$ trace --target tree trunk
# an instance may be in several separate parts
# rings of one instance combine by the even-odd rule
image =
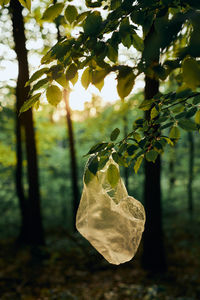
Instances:
[[[22,221],[21,233],[19,239],[21,242],[33,245],[39,245],[44,243],[44,238],[40,206],[39,185],[38,174],[37,157],[33,121],[32,110],[30,109],[19,117],[17,124],[17,153],[18,157],[17,170],[19,176],[22,176],[22,163],[21,128],[24,127],[25,137],[25,144],[27,164],[27,172],[29,189],[28,192],[28,199],[25,199],[22,186],[22,179],[18,179],[17,188],[18,186],[17,193],[18,193],[21,211]],[[24,30],[24,22],[22,14],[22,7],[18,0],[10,0],[10,6],[12,19],[14,43],[15,43],[15,49],[18,61],[18,65],[19,69],[16,89],[17,113],[18,118],[19,109],[23,103],[28,99],[29,87],[24,87],[29,78],[28,64],[25,33]]]
[[[176,146],[172,147],[174,148],[170,148],[169,157],[169,194],[172,194],[173,188],[174,190],[175,180],[175,159],[176,161],[175,152],[175,148]]]
[[[160,182],[161,178],[161,160],[159,155],[154,164],[145,160],[144,171],[145,169],[144,195],[144,202],[146,214],[146,222],[144,234],[143,239],[144,243],[143,256],[143,264],[144,268],[152,272],[162,272],[166,269],[164,250],[163,242],[162,219],[161,196],[161,186]],[[159,88],[159,84],[158,80],[145,76],[145,99],[151,99],[154,95],[158,93]],[[149,119],[150,115],[150,110],[146,114],[146,119]]]
[[[192,187],[193,183],[194,171],[194,138],[192,132],[188,132],[189,150],[189,170],[188,187],[188,211],[191,217],[193,214],[193,192]]]
[[[124,175],[125,183],[128,193],[129,191],[129,169],[125,167],[124,168]],[[127,121],[127,116],[125,115],[124,114],[123,121],[124,136],[125,138],[128,134]]]
[[[69,105],[69,90],[65,89],[64,89],[63,93],[64,101],[65,101],[67,116],[66,114],[68,130],[69,140],[70,151],[71,175],[72,188],[73,196],[73,225],[75,232],[76,230],[75,224],[77,209],[78,209],[79,201],[80,193],[79,195],[78,178],[78,174],[77,169],[78,171],[77,165],[75,147],[74,138],[72,122],[71,117],[71,111]]]

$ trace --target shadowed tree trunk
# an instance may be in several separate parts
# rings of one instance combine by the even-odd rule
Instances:
[[[194,139],[193,134],[192,132],[188,132],[189,151],[189,170],[188,187],[188,211],[191,216],[193,215],[193,192],[192,187],[193,183],[194,171]]]
[[[24,113],[18,118],[19,109],[28,97],[29,89],[28,87],[24,87],[26,82],[29,78],[27,53],[26,46],[26,41],[24,29],[24,22],[22,14],[22,7],[18,0],[11,0],[10,5],[13,29],[13,34],[15,46],[15,50],[18,61],[18,75],[16,91],[17,122],[16,123],[17,155],[17,168],[16,175],[17,173],[16,183],[21,212],[22,223],[19,241],[27,244],[36,245],[40,245],[44,243],[44,239],[41,215],[39,190],[38,175],[37,157],[33,121],[32,111],[31,109]],[[22,154],[21,131],[23,127],[25,135],[25,144],[27,164],[27,169],[28,185],[29,187],[27,200],[24,196],[22,180]]]
[[[128,193],[129,191],[129,169],[125,167],[124,169],[124,173],[125,183]],[[128,135],[127,116],[125,115],[124,114],[123,121],[124,137],[126,137]]]
[[[159,155],[154,163],[145,160],[144,169],[145,174],[144,187],[144,202],[146,214],[146,222],[145,229],[143,237],[143,256],[142,260],[144,268],[152,272],[164,272],[166,268],[163,240],[162,218],[161,195],[161,159]],[[159,81],[146,75],[145,78],[145,83],[144,96],[146,100],[150,99],[156,95],[159,91]],[[144,46],[148,47],[151,42],[151,38],[154,33],[154,26],[153,24],[144,41]],[[158,63],[159,59],[159,51],[155,51],[155,55],[153,63]],[[145,117],[148,121],[150,118],[150,110],[146,112]]]
[[[175,150],[176,144],[172,149],[172,147],[170,148],[169,157],[169,194],[171,194],[172,190],[173,192],[175,181],[175,161],[176,159],[175,154],[176,156]]]
[[[71,173],[72,190],[73,194],[73,224],[74,230],[76,230],[75,223],[76,217],[76,213],[78,208],[79,202],[79,196],[80,198],[78,183],[78,178],[77,169],[78,171],[77,165],[75,147],[74,138],[72,121],[71,116],[71,110],[69,104],[69,90],[65,89],[64,88],[63,95],[64,99],[66,108],[66,114],[68,130],[69,141],[70,153]]]

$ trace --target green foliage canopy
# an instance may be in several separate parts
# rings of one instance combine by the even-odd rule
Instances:
[[[59,83],[59,78],[63,78],[64,73],[67,81],[73,82],[74,77],[78,78],[79,70],[84,70],[81,81],[86,90],[91,83],[101,90],[106,76],[112,72],[117,74],[117,90],[120,98],[123,99],[131,93],[135,80],[139,75],[143,74],[160,81],[166,80],[173,73],[179,87],[176,91],[165,94],[160,93],[149,100],[144,100],[140,106],[141,111],[150,111],[150,120],[142,118],[135,121],[132,131],[122,140],[118,142],[112,139],[107,143],[101,143],[101,147],[94,146],[89,152],[97,155],[97,165],[103,157],[108,157],[113,154],[116,162],[125,166],[133,164],[136,173],[144,157],[150,161],[154,161],[159,154],[163,153],[165,144],[173,145],[180,138],[179,127],[188,131],[200,129],[198,108],[200,96],[199,90],[200,84],[199,78],[200,70],[199,60],[200,38],[199,31],[200,25],[199,10],[200,6],[199,1],[173,0],[156,0],[152,1],[142,0],[135,1],[131,0],[92,1],[86,0],[87,11],[80,13],[74,5],[63,6],[62,2],[49,7],[43,14],[43,19],[47,14],[49,22],[60,14],[64,14],[66,23],[80,27],[80,34],[76,37],[63,37],[55,44],[43,58],[41,62],[45,67],[35,73],[29,83],[33,82],[38,79],[37,83],[32,86],[32,93],[42,88],[48,91],[47,101],[56,106],[59,100],[50,93],[55,80]],[[135,62],[135,66],[121,65],[118,61],[119,47],[120,43],[127,48],[133,47],[142,54],[140,60]],[[32,96],[25,104],[20,111],[24,111],[34,104],[37,97]],[[169,137],[161,134],[161,129],[171,128]],[[103,9],[108,14],[104,20],[99,9]],[[163,59],[159,62],[155,59],[159,56]],[[46,76],[43,81],[39,80],[40,76]],[[140,28],[144,32],[141,38]],[[130,145],[134,150],[130,152]],[[47,66],[51,63],[51,67]]]

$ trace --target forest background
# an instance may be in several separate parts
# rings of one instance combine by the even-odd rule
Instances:
[[[27,7],[23,8],[17,0],[3,1],[0,16],[1,27],[0,112],[0,171],[1,175],[0,202],[1,283],[0,287],[1,299],[200,299],[199,218],[199,179],[200,159],[198,155],[199,139],[199,72],[198,51],[194,50],[200,43],[198,38],[199,22],[199,1],[158,1],[152,2],[138,1],[140,11],[153,9],[154,21],[149,20],[150,28],[145,28],[145,17],[137,32],[137,37],[132,31],[132,23],[121,25],[121,42],[117,54],[111,46],[102,59],[106,56],[114,63],[118,60],[118,65],[127,65],[132,69],[142,58],[147,61],[153,59],[142,71],[134,87],[129,79],[122,82],[122,89],[119,74],[116,79],[111,73],[109,82],[104,72],[105,89],[102,85],[102,77],[95,81],[95,77],[90,81],[98,88],[89,87],[86,95],[80,85],[87,87],[83,71],[79,71],[79,79],[76,84],[75,74],[69,78],[71,72],[66,73],[66,78],[71,80],[70,89],[66,79],[59,81],[59,69],[47,69],[41,76],[46,72],[60,90],[65,89],[60,101],[55,94],[42,97],[39,104],[37,96],[30,98],[28,88],[24,86],[34,72],[38,70],[42,56],[53,46],[65,36],[70,39],[77,36],[81,26],[87,31],[86,25],[89,15],[83,13],[92,10],[97,10],[104,5],[100,10],[102,17],[107,6],[98,0],[95,5],[90,1],[83,2],[71,1],[51,1],[52,9],[48,10],[50,1],[33,1],[30,13],[30,1],[20,1]],[[84,156],[96,143],[99,152],[99,142],[114,140],[112,131],[119,127],[120,133],[117,140],[122,139],[135,128],[143,130],[144,111],[150,112],[152,118],[147,122],[156,122],[163,128],[162,133],[166,140],[166,147],[156,146],[147,150],[143,143],[138,156],[133,153],[139,150],[129,142],[117,161],[120,165],[120,172],[131,195],[146,205],[147,213],[147,228],[154,228],[146,233],[136,256],[131,262],[116,267],[108,264],[75,230],[75,216],[83,185],[84,166],[88,158]],[[163,22],[164,18],[168,22],[180,12],[188,15],[182,22],[178,32],[174,32],[166,45],[158,44],[159,51],[163,51],[162,62],[157,64],[156,41],[152,50],[146,54],[145,38],[153,27],[156,19]],[[165,96],[173,111],[163,119],[158,119],[158,113],[163,114],[166,106],[160,107],[144,102],[158,94],[158,89],[149,97],[147,89],[148,81],[160,82],[160,99]],[[122,20],[125,8],[122,3],[127,2],[132,6],[134,1],[111,1],[110,11],[122,11]],[[45,92],[52,86],[52,82],[43,77],[34,90],[44,88]],[[19,115],[19,111],[27,97],[31,99],[25,109],[34,104],[35,108]],[[97,59],[103,50],[95,48],[95,43],[88,47],[95,49]],[[154,175],[147,181],[148,163]],[[85,99],[80,111],[76,109],[81,97]],[[128,168],[124,168],[131,156],[134,163]],[[162,154],[161,169],[158,163],[158,154]],[[152,189],[152,177],[158,180]],[[109,102],[109,87],[113,94]],[[130,75],[129,68],[123,79]],[[145,11],[146,19],[150,15]],[[188,49],[185,53],[179,49]],[[34,124],[32,120],[32,111],[34,115]],[[83,15],[78,19],[78,13]],[[136,163],[141,163],[140,169]],[[159,175],[162,169],[161,181]]]

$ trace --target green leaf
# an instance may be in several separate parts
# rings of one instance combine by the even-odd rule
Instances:
[[[105,156],[102,156],[101,158],[100,156],[100,160],[98,166],[98,171],[103,169],[107,162],[108,162],[109,158],[110,157]]]
[[[108,71],[106,70],[94,70],[96,71],[92,72],[92,82],[94,85],[102,81],[108,73]]]
[[[65,75],[63,73],[61,76],[56,79],[56,83],[57,82],[64,88],[68,88],[69,87],[69,83],[68,82]]]
[[[41,87],[45,88],[43,87],[49,82],[48,79],[49,78],[46,78],[39,80],[32,88],[30,92],[31,92],[31,94],[35,91],[41,88]]]
[[[140,38],[137,34],[133,34],[132,37],[132,43],[135,49],[142,52],[144,48],[144,46],[142,38]]]
[[[125,69],[119,72],[119,74],[117,78],[118,82],[117,84],[117,88],[118,94],[121,99],[123,99],[131,93],[129,92],[131,92],[135,82],[135,75],[133,73],[132,69],[128,68]]]
[[[29,10],[31,10],[31,0],[19,0],[19,1],[22,5],[23,6]]]
[[[152,162],[150,161],[155,162],[156,159],[158,155],[158,152],[154,151],[155,150],[150,150],[150,151],[146,153],[145,158],[146,156],[147,161],[149,161]]]
[[[101,91],[104,85],[104,80],[101,81],[95,84],[95,86],[98,90],[99,88],[99,91]]]
[[[70,24],[74,22],[76,19],[78,15],[78,13],[76,7],[72,5],[68,5],[65,10],[64,15],[66,19]]]
[[[133,155],[138,148],[138,146],[133,144],[131,145],[129,145],[127,149],[128,155],[131,156]]]
[[[190,118],[195,115],[195,114],[197,110],[197,108],[195,107],[193,107],[189,110],[188,111],[186,115],[186,118]]]
[[[117,50],[110,45],[108,45],[108,49],[107,56],[112,62],[116,62],[118,58],[118,54]]]
[[[196,112],[195,117],[195,123],[199,125],[200,125],[200,110]]]
[[[135,163],[134,168],[135,173],[137,174],[138,171],[140,167],[144,157],[144,155],[142,155],[138,157]]]
[[[0,3],[0,4],[2,7],[6,5],[11,1],[9,0],[1,0]]]
[[[47,21],[52,21],[61,14],[62,10],[63,10],[64,4],[62,3],[57,3],[54,5],[52,5],[47,8],[43,14],[42,19],[42,20]]]
[[[115,141],[119,135],[120,133],[120,132],[119,128],[115,128],[112,132],[110,136],[111,141]]]
[[[155,105],[151,110],[151,119],[157,118],[156,117],[159,115],[159,111],[156,109]]]
[[[70,80],[74,78],[76,74],[78,69],[77,68],[77,67],[73,62],[68,68],[65,75],[67,80]]]
[[[169,145],[174,146],[174,144],[171,140],[171,139],[167,137],[163,137],[162,141],[164,139]]]
[[[200,103],[200,95],[196,96],[195,95],[193,102],[194,106],[195,105]]]
[[[183,67],[182,65],[183,71],[183,80],[189,88],[194,89],[200,85],[200,66],[199,62],[198,62],[193,58],[186,58],[183,63]]]
[[[81,78],[81,82],[84,88],[87,89],[90,83],[91,83],[92,77],[91,71],[89,67],[85,69],[83,73]]]
[[[107,171],[107,179],[113,189],[116,186],[120,178],[119,170],[118,169],[114,164],[110,164]]]
[[[33,74],[30,79],[26,82],[25,87],[29,85],[36,80],[46,73],[49,69],[50,68],[43,68],[39,70],[34,73]]]
[[[52,85],[48,87],[46,92],[46,96],[49,103],[55,106],[59,105],[58,104],[62,99],[62,93],[60,89],[55,85]]]
[[[89,13],[89,11],[86,11],[82,13],[77,16],[75,24],[76,25],[80,23],[85,20],[86,16],[87,17]]]
[[[179,121],[178,124],[181,128],[187,131],[195,130],[197,129],[196,124],[192,121],[188,119],[183,119]]]
[[[173,126],[170,130],[169,137],[170,139],[174,139],[178,140],[180,137],[180,131],[178,127],[177,126]]]
[[[89,171],[92,172],[95,176],[98,170],[98,163],[99,165],[98,158],[96,157],[94,157],[91,161],[89,165],[88,166]]]
[[[104,149],[105,149],[108,144],[108,143],[101,142],[99,143],[95,144],[97,145],[92,146],[88,153],[86,155],[95,153],[100,151]]]
[[[39,99],[41,95],[41,93],[38,93],[36,94],[24,102],[21,108],[20,109],[19,114],[20,114],[26,111],[32,107]]]
[[[149,99],[151,100],[146,100],[142,101],[142,102],[139,107],[139,109],[143,110],[144,111],[149,110],[150,109],[152,104],[154,101],[153,99]]]
[[[113,160],[120,166],[128,167],[127,166],[127,164],[125,160],[122,155],[118,152],[117,154],[117,152],[113,152],[112,155]]]
[[[90,36],[97,36],[100,31],[101,31],[102,19],[102,18],[99,12],[95,11],[88,15],[83,25],[83,27],[85,35]]]
[[[74,86],[78,80],[78,72],[76,72],[75,76],[71,79],[70,80],[73,85]]]
[[[88,168],[87,168],[84,175],[84,181],[87,186],[91,180],[92,182],[93,177],[94,179],[94,174],[91,173],[93,172],[90,172]]]
[[[161,129],[165,129],[173,125],[175,123],[173,122],[169,122],[165,124],[160,127]]]

